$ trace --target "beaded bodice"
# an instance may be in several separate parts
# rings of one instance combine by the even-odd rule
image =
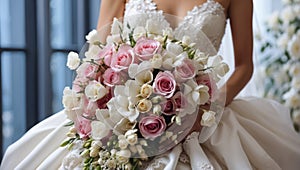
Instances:
[[[187,12],[186,16],[178,23],[178,25],[172,28],[172,17],[164,13],[164,11],[157,9],[157,6],[155,2],[151,0],[129,0],[126,5],[124,20],[129,23],[133,26],[146,26],[146,20],[150,19],[157,22],[158,30],[162,30],[165,28],[169,27],[173,29],[175,33],[175,35],[179,38],[185,35],[189,36],[192,40],[200,49],[205,50],[210,53],[216,53],[219,48],[225,31],[226,21],[226,15],[223,6],[219,3],[213,0],[208,0],[204,3],[202,5],[196,6],[191,10]],[[177,20],[179,18],[173,17]]]

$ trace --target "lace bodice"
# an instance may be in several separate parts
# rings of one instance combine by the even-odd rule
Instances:
[[[219,3],[213,0],[208,0],[200,6],[195,6],[192,10],[188,11],[185,17],[181,21],[178,25],[172,28],[174,31],[176,36],[180,38],[185,35],[189,36],[196,44],[199,49],[204,50],[211,54],[215,54],[218,50],[220,46],[225,30],[226,22],[226,17],[223,6]],[[172,18],[161,10],[157,9],[157,6],[154,1],[150,0],[129,0],[126,5],[124,20],[132,26],[144,26],[147,24],[145,23],[148,19],[158,22],[157,26],[161,31],[165,28],[171,28]],[[202,41],[205,39],[207,41]]]

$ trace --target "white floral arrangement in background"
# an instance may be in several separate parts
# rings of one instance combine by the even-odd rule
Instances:
[[[281,10],[273,12],[266,23],[267,33],[263,39],[260,35],[258,38],[261,46],[260,50],[261,56],[260,62],[262,66],[264,75],[262,81],[264,81],[264,96],[270,98],[274,99],[282,103],[290,109],[292,118],[296,129],[299,131],[300,123],[300,0],[282,0],[284,5]]]
[[[213,103],[218,96],[217,82],[228,72],[228,65],[223,62],[221,56],[211,56],[202,52],[194,47],[194,44],[189,37],[185,36],[180,40],[175,39],[171,28],[160,29],[156,27],[161,24],[148,21],[146,27],[139,27],[133,28],[115,19],[111,27],[111,33],[107,38],[106,43],[102,45],[100,33],[94,30],[86,37],[89,48],[82,60],[76,52],[69,52],[67,66],[72,70],[76,70],[76,76],[72,88],[68,87],[64,89],[63,103],[65,112],[70,120],[70,131],[61,146],[66,147],[71,151],[64,159],[60,169],[137,169],[148,159],[164,150],[163,146],[169,149],[185,138],[177,136],[185,131],[186,126],[181,128],[183,120],[192,115],[187,123],[191,128],[198,113],[202,111],[201,125],[209,127],[216,123],[216,114],[213,110],[199,108],[200,106]],[[166,142],[170,145],[162,145]]]

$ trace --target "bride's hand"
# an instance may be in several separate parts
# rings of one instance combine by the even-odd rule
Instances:
[[[200,108],[209,108],[209,106],[207,105],[202,106],[204,107],[199,108],[197,116],[196,116],[192,114],[191,115],[187,115],[181,118],[181,125],[174,124],[170,126],[167,130],[169,132],[170,132],[174,135],[176,135],[176,139],[174,141],[172,138],[168,139],[165,140],[160,143],[159,150],[163,151],[161,152],[171,149],[171,146],[175,146],[175,144],[179,143],[184,141],[186,137],[195,131],[197,132],[201,132],[202,127],[201,124],[201,120],[203,112],[204,111]]]

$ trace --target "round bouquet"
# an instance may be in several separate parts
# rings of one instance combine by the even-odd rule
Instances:
[[[300,123],[300,0],[283,0],[284,5],[282,10],[273,12],[266,24],[267,32],[267,36],[261,39],[261,47],[260,51],[263,56],[260,61],[263,72],[262,80],[265,85],[263,88],[264,96],[274,99],[282,103],[290,109],[292,119],[293,119],[296,130],[299,131]]]
[[[132,27],[127,23],[115,19],[110,28],[111,30],[104,43],[102,33],[104,32],[93,30],[87,36],[88,47],[82,60],[76,52],[69,52],[67,65],[71,70],[76,70],[76,75],[72,89],[67,86],[64,90],[63,103],[65,108],[65,112],[70,120],[70,130],[61,146],[66,146],[70,151],[63,161],[63,166],[67,169],[79,168],[84,169],[137,169],[146,161],[171,149],[185,138],[189,133],[199,114],[202,115],[200,125],[206,128],[216,124],[216,110],[200,108],[212,104],[216,101],[218,89],[217,84],[220,79],[228,70],[228,66],[223,62],[221,56],[212,56],[199,50],[187,35],[179,39],[175,38],[173,30],[169,28],[157,32],[153,31],[154,26],[150,22],[146,26]]]

